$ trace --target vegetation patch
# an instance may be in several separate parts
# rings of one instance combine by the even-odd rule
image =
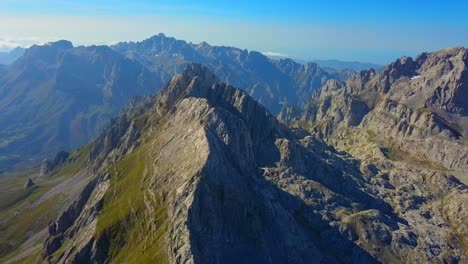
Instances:
[[[61,166],[60,166],[54,170],[51,174],[52,177],[59,176],[72,176],[79,172],[79,171],[85,167],[87,160],[89,156],[90,147],[90,143],[74,151],[70,154],[69,161]]]
[[[2,222],[0,236],[0,256],[4,256],[18,249],[19,246],[29,238],[30,234],[34,234],[45,228],[50,221],[56,218],[59,210],[64,200],[63,195],[59,194],[52,196],[41,203],[33,207],[32,203],[37,197],[39,195],[43,193],[43,188],[38,187],[20,206],[9,212],[9,217],[6,222]]]
[[[152,199],[145,200],[145,195],[147,195],[149,184],[147,176],[152,176],[152,170],[148,159],[149,143],[140,147],[134,152],[126,156],[114,165],[109,171],[111,175],[111,187],[107,190],[104,200],[103,208],[98,220],[96,233],[98,240],[109,241],[108,249],[109,257],[113,262],[120,263],[168,263],[167,258],[166,247],[164,243],[164,236],[167,230],[167,221],[166,208],[161,201],[149,201]],[[150,210],[147,206],[155,209],[154,211]]]

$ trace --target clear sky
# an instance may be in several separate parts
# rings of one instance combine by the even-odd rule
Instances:
[[[427,0],[380,0],[369,1],[334,0],[320,1],[308,0],[265,1],[243,0],[230,1],[218,0],[197,1],[179,0],[127,0],[117,1],[103,0],[85,1],[57,0],[0,0],[0,50],[6,50],[18,45],[25,46],[60,39],[70,39],[75,45],[106,44],[130,40],[141,40],[161,32],[174,37],[197,43],[203,41],[216,45],[227,45],[303,59],[330,59],[355,60],[385,64],[403,55],[413,56],[423,51],[430,51],[453,46],[468,46],[468,0],[447,0],[443,1]]]

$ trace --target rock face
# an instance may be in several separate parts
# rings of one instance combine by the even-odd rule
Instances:
[[[62,151],[58,153],[52,161],[50,161],[46,159],[42,163],[40,172],[41,176],[45,176],[46,175],[57,167],[65,163],[69,157],[69,153],[64,151]]]
[[[123,113],[90,145],[89,158],[96,175],[77,201],[51,225],[42,255],[51,263],[153,262],[186,263],[370,263],[384,262],[423,263],[454,263],[466,261],[466,249],[463,243],[468,234],[466,220],[468,191],[465,185],[446,174],[428,169],[417,177],[406,177],[417,168],[385,171],[382,164],[370,164],[352,158],[346,153],[336,151],[304,130],[290,130],[245,92],[223,83],[203,65],[191,64],[180,74],[175,76],[160,94],[140,101]]]
[[[423,53],[415,59],[403,57],[388,66],[379,74],[372,70],[362,72],[349,79],[347,83],[331,80],[320,91],[316,92],[308,104],[304,113],[295,117],[284,115],[283,120],[296,122],[306,126],[309,130],[315,131],[321,138],[346,137],[342,130],[347,129],[351,134],[356,129],[366,130],[377,136],[376,140],[384,142],[401,152],[405,152],[423,161],[452,170],[468,172],[468,149],[466,145],[468,134],[468,81],[468,50],[464,48],[451,48],[432,53]],[[289,112],[285,108],[284,113]]]
[[[28,178],[28,179],[24,185],[24,187],[25,189],[33,187],[35,185],[33,181],[31,180],[33,179]]]

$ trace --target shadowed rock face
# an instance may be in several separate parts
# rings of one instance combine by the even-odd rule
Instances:
[[[463,220],[466,215],[466,186],[446,174],[427,171],[421,178],[408,178],[405,170],[383,171],[382,166],[361,162],[331,148],[305,131],[288,129],[245,92],[220,82],[205,66],[191,63],[183,73],[176,76],[160,94],[137,102],[126,110],[90,146],[89,163],[96,175],[78,200],[55,223],[51,223],[43,254],[52,263],[158,261],[176,263],[312,263],[443,262],[463,261],[465,252],[456,236],[466,237],[467,230]]]
[[[401,150],[419,158],[449,169],[468,171],[468,150],[466,146],[466,140],[468,136],[468,120],[467,109],[468,87],[467,80],[468,50],[464,48],[451,48],[432,53],[423,53],[414,60],[408,57],[401,58],[389,65],[379,74],[372,70],[362,72],[349,79],[347,83],[330,81],[313,96],[301,117],[297,118],[304,124],[308,123],[308,128],[316,132],[324,138],[332,137],[342,128],[356,128],[368,130],[382,139],[386,138]],[[282,120],[294,119],[285,108]]]
[[[69,157],[69,153],[68,152],[60,151],[55,157],[55,158],[50,161],[47,159],[44,160],[41,166],[41,168],[40,172],[41,176],[45,176],[46,175],[57,167],[65,163]]]

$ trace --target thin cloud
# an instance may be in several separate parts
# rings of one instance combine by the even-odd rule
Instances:
[[[265,51],[267,52],[262,52],[263,55],[271,57],[289,57],[289,55],[287,54],[277,52]]]
[[[13,49],[21,45],[20,43],[16,42],[13,40],[6,38],[4,38],[0,37],[0,51],[4,51]]]
[[[60,39],[61,38],[55,37],[51,37],[43,38],[35,36],[23,37],[18,37],[14,38],[10,36],[0,36],[0,51],[8,51],[13,49],[17,47],[20,47],[27,48],[35,44],[42,45],[52,41],[56,41]]]

